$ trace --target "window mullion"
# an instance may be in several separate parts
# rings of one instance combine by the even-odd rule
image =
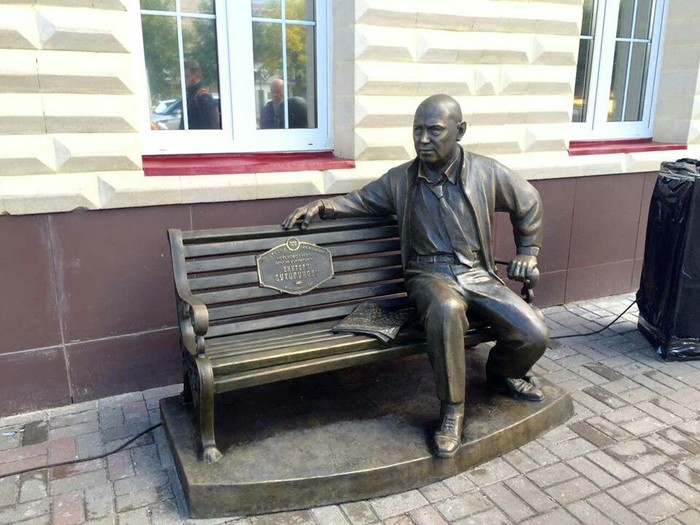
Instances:
[[[615,48],[620,2],[620,0],[606,0],[602,15],[604,18],[601,32],[600,45],[600,62],[596,87],[594,115],[592,126],[593,132],[596,132],[607,124],[608,115],[610,103],[610,92],[615,54]]]
[[[176,0],[176,23],[178,46],[178,57],[180,72],[180,83],[182,106],[182,127],[185,131],[189,129],[189,124],[187,106],[187,92],[185,76],[184,61],[184,47],[182,27],[182,21],[180,0]]]
[[[229,44],[224,55],[228,61],[230,90],[230,100],[233,116],[233,135],[237,146],[235,150],[244,151],[255,146],[250,143],[251,131],[256,128],[255,105],[255,84],[253,76],[254,68],[252,23],[250,2],[239,2],[226,2],[229,9],[227,15],[227,22],[229,38]]]

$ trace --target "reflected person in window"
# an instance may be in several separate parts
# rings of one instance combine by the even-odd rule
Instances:
[[[280,118],[279,116],[281,112],[280,110],[284,95],[284,87],[282,79],[274,79],[270,86],[270,95],[271,99],[262,109],[260,117],[260,129],[271,129],[279,127]],[[284,118],[282,116],[282,123],[284,122]]]
[[[187,107],[188,129],[221,129],[220,122],[219,108],[217,103],[213,98],[208,88],[202,84],[202,70],[200,65],[196,59],[189,59],[184,63],[185,75],[185,80],[187,91]],[[180,129],[184,129],[184,115],[180,124]]]
[[[288,128],[308,128],[308,107],[306,101],[301,97],[289,97],[286,102],[281,103],[279,119],[280,118],[278,127],[285,128],[285,122],[284,120],[286,108],[289,107],[288,122]]]
[[[507,287],[496,273],[493,249],[494,212],[509,212],[517,251],[508,268],[508,277],[519,281],[534,280],[542,237],[542,204],[537,190],[522,178],[493,159],[465,151],[459,143],[467,130],[459,104],[448,95],[433,95],[419,105],[414,116],[413,137],[417,158],[391,170],[362,188],[343,196],[318,200],[293,211],[283,222],[284,228],[291,228],[299,220],[303,230],[315,216],[325,219],[348,217],[397,215],[403,268],[409,300],[415,305],[426,332],[426,342],[441,405],[440,423],[433,436],[434,453],[440,457],[452,457],[460,448],[464,417],[466,374],[464,339],[470,319],[478,319],[491,327],[497,342],[490,352],[486,365],[487,382],[496,390],[520,400],[543,401],[544,393],[531,380],[529,370],[544,353],[549,335],[545,322],[529,305]]]

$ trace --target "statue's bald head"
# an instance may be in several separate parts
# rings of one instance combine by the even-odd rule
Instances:
[[[437,110],[444,115],[449,117],[452,119],[458,124],[462,122],[462,111],[458,102],[451,96],[444,94],[436,94],[429,97],[422,101],[419,105],[416,111],[416,116],[420,112]]]
[[[459,103],[453,98],[444,94],[439,94],[428,97],[418,107],[414,116],[413,135],[415,148],[419,159],[426,165],[432,169],[441,169],[455,157],[459,150],[459,143],[466,130],[466,125],[462,120],[462,113]]]

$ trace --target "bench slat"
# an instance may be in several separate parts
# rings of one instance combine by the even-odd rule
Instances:
[[[363,364],[373,363],[383,360],[412,355],[425,352],[425,343],[421,341],[412,341],[383,346],[376,342],[366,350],[350,350],[345,353],[304,360],[298,362],[286,363],[259,369],[245,371],[232,375],[215,377],[215,389],[217,393],[224,392],[277,381],[295,378],[317,373],[330,371]],[[472,347],[492,339],[483,331],[470,330],[465,337],[465,347]]]
[[[252,239],[237,241],[214,242],[206,244],[197,244],[185,245],[185,258],[228,254],[235,254],[253,252],[264,252],[280,244],[284,244],[289,237],[296,237],[303,241],[314,243],[320,245],[386,238],[392,238],[398,236],[398,226],[392,225],[358,230],[312,233],[300,233],[295,231],[281,230],[278,237],[259,239]]]
[[[273,349],[295,345],[319,343],[317,342],[328,341],[332,338],[339,340],[344,338],[349,339],[357,336],[351,333],[342,333],[334,334],[331,329],[336,323],[336,321],[328,323],[322,323],[327,327],[323,330],[315,330],[309,333],[302,332],[293,335],[281,336],[273,338],[265,337],[265,340],[252,340],[244,342],[237,341],[237,336],[219,338],[216,345],[207,350],[207,356],[213,360],[218,360],[233,356],[246,355]]]
[[[317,221],[310,224],[306,231],[302,231],[296,227],[291,230],[283,230],[280,225],[268,225],[198,230],[182,231],[182,239],[185,244],[205,243],[218,239],[230,240],[264,238],[278,235],[282,231],[288,231],[292,235],[303,235],[307,233],[341,231],[396,224],[396,218],[379,216],[371,217],[324,221]]]
[[[209,320],[214,321],[236,317],[271,314],[282,311],[314,306],[351,302],[355,302],[359,300],[399,294],[405,291],[404,282],[381,283],[375,286],[352,289],[334,290],[297,296],[288,296],[262,302],[250,303],[209,309]]]
[[[204,290],[229,286],[237,286],[254,283],[257,285],[258,281],[258,275],[257,270],[253,271],[219,275],[212,277],[189,278],[190,288],[193,293]],[[383,256],[355,259],[333,260],[334,272],[339,273],[395,266],[399,266],[401,263],[400,255],[385,255]]]
[[[230,303],[239,301],[246,302],[256,299],[282,296],[290,299],[297,296],[285,294],[273,289],[260,287],[256,282],[253,286],[249,286],[227,290],[199,293],[195,295],[206,304],[211,305],[223,303]],[[403,279],[403,273],[401,268],[390,268],[385,269],[339,275],[334,278],[320,285],[317,290],[336,288],[343,286],[356,285],[399,279]],[[314,292],[302,295],[306,297],[311,296]]]
[[[323,309],[312,310],[267,318],[234,322],[224,325],[210,327],[207,334],[207,338],[240,333],[251,332],[290,325],[306,323],[313,321],[320,321],[328,319],[338,319],[347,315],[353,310],[356,305],[352,304]]]
[[[215,376],[220,375],[238,374],[253,370],[337,355],[377,347],[378,343],[376,339],[368,336],[341,337],[334,339],[330,333],[329,337],[323,340],[310,343],[306,342],[291,346],[277,348],[258,352],[232,356],[224,359],[217,359],[212,361]]]
[[[424,351],[425,343],[416,343],[398,346],[375,347],[360,351],[312,359],[291,364],[286,364],[215,378],[215,391],[218,393],[304,376],[317,373],[335,370],[357,365],[377,362],[383,360],[416,354]]]
[[[249,255],[239,256],[230,256],[221,258],[194,259],[185,262],[185,267],[188,274],[209,272],[210,271],[233,270],[256,267],[256,262],[255,255]],[[339,257],[378,253],[399,252],[400,250],[398,239],[390,239],[388,240],[381,240],[365,243],[355,243],[340,245],[326,246],[331,252],[334,259]]]

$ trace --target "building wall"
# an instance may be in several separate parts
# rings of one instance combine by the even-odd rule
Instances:
[[[414,108],[427,95],[445,91],[461,101],[469,127],[465,142],[469,149],[496,157],[531,180],[544,197],[546,228],[537,304],[549,305],[636,289],[641,268],[647,207],[660,161],[700,155],[698,132],[698,48],[691,30],[700,15],[700,2],[670,0],[655,139],[690,143],[689,151],[632,153],[570,157],[567,152],[582,0],[442,0],[431,4],[414,0],[333,0],[333,125],[336,154],[357,160],[355,169],[204,176],[145,177],[142,170],[142,138],[148,127],[139,36],[138,0],[19,0],[0,2],[0,240],[0,289],[4,290],[0,308],[0,414],[16,413],[172,383],[181,378],[166,228],[199,228],[274,223],[302,202],[355,189],[412,155],[410,128]],[[498,217],[495,249],[505,259],[513,250],[507,218]]]

